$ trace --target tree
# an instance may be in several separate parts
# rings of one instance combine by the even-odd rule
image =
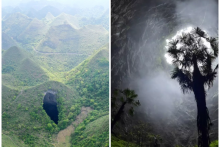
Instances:
[[[49,124],[48,122],[47,126],[47,130],[51,131],[53,128],[53,127],[50,122]]]
[[[188,92],[193,91],[197,105],[197,117],[198,139],[198,147],[209,147],[210,142],[209,133],[211,122],[206,104],[206,94],[205,87],[210,88],[213,84],[213,82],[216,76],[217,72],[218,64],[213,70],[212,66],[213,60],[217,58],[218,54],[218,43],[216,38],[210,37],[203,31],[198,27],[186,34],[183,34],[175,40],[171,40],[168,50],[169,55],[173,58],[173,63],[175,66],[174,70],[173,70],[171,78],[176,79],[179,83],[183,92],[184,93]],[[205,40],[210,46],[204,44]]]
[[[117,90],[117,88],[114,92],[112,99],[112,108],[117,108],[116,103],[116,102],[119,96],[121,103],[122,103],[113,120],[111,124],[111,129],[112,131],[117,121],[119,121],[121,118],[121,116],[124,111],[125,106],[126,104],[130,104],[131,106],[129,110],[129,114],[132,115],[133,115],[134,111],[133,106],[139,106],[140,104],[139,100],[135,100],[135,98],[139,95],[135,94],[134,90],[126,89],[122,91],[123,90]]]

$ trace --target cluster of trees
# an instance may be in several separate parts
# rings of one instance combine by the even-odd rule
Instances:
[[[73,147],[78,146],[89,146],[94,147],[99,146],[103,146],[107,147],[108,145],[109,135],[108,122],[106,126],[103,126],[102,131],[98,131],[93,129],[94,128],[88,128],[88,126],[87,125],[95,120],[103,116],[105,116],[109,114],[106,112],[102,112],[95,110],[93,110],[87,117],[84,121],[77,126],[74,132],[71,136],[71,142]],[[89,131],[85,131],[85,129],[92,130],[92,134],[89,133]]]
[[[69,125],[76,119],[77,115],[79,115],[81,111],[82,103],[81,105],[80,99],[73,99],[71,103],[69,103],[69,100],[63,99],[65,98],[62,96],[67,96],[62,92],[64,91],[59,91],[57,94],[58,98],[57,99],[57,105],[59,114],[58,115],[58,126],[60,130],[64,129]]]
[[[87,67],[87,64],[82,65],[81,69],[79,69],[79,71],[73,79],[68,81],[69,86],[70,85],[73,85],[77,90],[82,98],[81,101],[84,106],[89,106],[97,110],[101,110],[108,111],[109,107],[109,98],[108,100],[109,94],[109,75],[107,66],[107,61],[103,59],[101,59],[99,64],[103,65],[101,66],[106,66],[106,68],[97,68],[95,69],[91,67]]]
[[[30,117],[33,121],[37,121],[41,123],[43,125],[40,128],[35,126],[32,128],[35,130],[43,129],[49,131],[49,133],[53,133],[59,131],[59,129],[57,125],[50,119],[46,112],[43,108],[44,107],[39,106],[41,107],[37,107],[35,108],[29,113]]]

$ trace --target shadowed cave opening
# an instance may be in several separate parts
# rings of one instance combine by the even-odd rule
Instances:
[[[58,111],[57,106],[56,95],[52,93],[49,92],[48,91],[44,97],[43,104],[43,108],[46,112],[47,114],[51,119],[52,120],[57,124],[58,124]]]

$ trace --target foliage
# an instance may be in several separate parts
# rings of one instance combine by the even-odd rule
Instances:
[[[136,99],[138,95],[137,94],[136,95],[134,90],[131,90],[127,88],[128,89],[122,90],[117,90],[119,89],[114,90],[112,98],[112,105],[111,103],[112,109],[112,120],[111,129],[113,130],[114,127],[116,123],[117,122],[121,119],[122,115],[123,114],[126,103],[130,107],[128,111],[129,114],[132,115],[134,114],[134,110],[133,106],[140,106],[140,104],[139,100],[134,100]]]
[[[214,140],[216,141],[211,142],[210,147],[218,147],[218,140]]]
[[[173,58],[173,62],[176,67],[175,67],[173,71],[172,76],[173,79],[177,79],[182,88],[183,92],[192,91],[193,89],[193,71],[194,71],[196,67],[195,66],[197,65],[202,75],[201,79],[205,85],[209,87],[212,86],[214,78],[216,77],[218,65],[213,69],[212,68],[212,64],[213,60],[217,58],[218,54],[218,45],[217,40],[216,38],[208,37],[206,33],[199,28],[195,28],[192,32],[187,34],[183,34],[181,37],[176,40],[172,40],[169,47],[168,51],[169,55]],[[208,42],[209,43],[211,48],[210,49],[206,46],[204,44],[204,40]],[[179,48],[177,47],[180,46]]]
[[[79,125],[78,125],[71,137],[73,147],[78,146],[91,146],[89,147],[103,146],[108,147],[109,135],[109,122],[108,117],[109,119],[108,113],[104,112],[101,112],[101,113],[95,110],[89,114],[89,116]]]
[[[172,40],[168,49],[168,53],[173,59],[173,63],[175,66],[174,70],[173,70],[171,78],[176,79],[179,83],[183,92],[184,93],[189,91],[193,91],[194,93],[197,104],[198,113],[197,117],[198,139],[198,147],[208,147],[210,143],[209,132],[211,124],[211,121],[209,116],[208,109],[206,106],[206,92],[204,86],[210,88],[213,84],[213,82],[216,76],[217,72],[218,64],[213,70],[212,67],[213,60],[217,58],[218,54],[218,42],[216,38],[210,37],[203,31],[197,27],[191,32],[186,34],[182,34],[177,40]],[[207,41],[210,46],[205,45],[204,41]]]
[[[114,147],[128,147],[126,146],[133,147],[137,147],[139,146],[135,144],[130,142],[127,142],[119,138],[114,136],[113,134],[111,137],[111,146]]]
[[[108,50],[106,50],[106,47],[98,52],[91,58],[85,61],[68,74],[66,78],[67,78],[67,84],[76,88],[82,98],[81,101],[84,106],[89,106],[95,109],[95,110],[99,110],[108,111],[109,107],[109,77],[108,66],[104,66],[99,64],[100,59],[107,61],[106,60],[108,59],[103,59],[103,54],[107,57],[108,57]]]
[[[90,106],[97,110],[104,110],[99,113],[94,111],[98,115],[89,117],[84,124],[88,125],[89,122],[97,120],[99,116],[107,115],[108,110],[108,78],[108,56],[98,53],[98,56],[92,55],[96,50],[108,42],[108,31],[101,26],[95,26],[99,24],[107,25],[104,21],[109,20],[104,17],[100,18],[100,22],[96,21],[93,25],[83,24],[82,18],[64,14],[56,17],[51,16],[48,21],[48,17],[41,20],[27,16],[21,13],[9,14],[2,22],[3,38],[4,49],[2,59],[2,78],[3,82],[2,89],[2,101],[4,104],[2,107],[2,131],[10,137],[5,138],[3,146],[10,146],[9,138],[17,138],[16,146],[31,146],[52,147],[57,134],[60,130],[64,129],[74,121],[80,112],[82,106]],[[51,90],[56,91],[59,114],[59,120],[57,125],[53,122],[43,109],[42,105],[44,94],[47,90]],[[86,142],[92,139],[100,138],[98,139],[107,144],[108,137],[106,131],[100,136],[97,132],[95,137],[91,130]],[[75,67],[79,67],[78,71],[86,75],[79,74],[77,77],[70,75],[68,81],[66,78],[69,72],[76,69]],[[86,60],[88,64],[86,68],[78,66]],[[80,80],[80,85],[75,85],[74,81]],[[108,49],[106,49],[104,54],[107,54]],[[88,69],[91,74],[86,74]],[[15,44],[17,47],[10,47]],[[94,62],[94,66],[90,66]],[[107,116],[104,119],[107,121]]]

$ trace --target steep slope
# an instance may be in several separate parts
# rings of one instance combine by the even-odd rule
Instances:
[[[27,145],[22,142],[22,141],[17,138],[18,137],[12,134],[8,135],[2,134],[2,147],[29,147]]]
[[[105,28],[107,29],[105,30],[109,30],[109,9],[107,9],[103,14],[103,15],[96,20],[97,25],[98,24],[100,24]]]
[[[89,25],[85,26],[79,30],[80,34],[80,50],[85,50],[83,51],[90,54],[93,53],[95,49],[102,47],[104,44],[108,43],[109,39],[108,32],[103,26],[99,25]]]
[[[108,96],[109,86],[109,80],[108,78],[109,74],[108,45],[106,45],[93,56],[86,60],[74,69],[67,73],[66,76],[66,84],[75,88],[79,93],[81,97],[86,97],[85,101],[93,108],[97,110],[108,111],[109,95]]]
[[[6,51],[4,53],[2,56],[2,63],[3,67],[5,64],[6,66],[9,65],[15,67],[17,67],[20,63],[27,55],[25,54],[28,54],[19,48],[15,46],[14,46],[10,48]]]
[[[37,12],[34,8],[29,8],[29,11],[28,9],[26,13],[25,13],[28,17],[32,18],[36,18]]]
[[[15,87],[18,86],[34,86],[34,85],[42,83],[48,80],[49,80],[49,78],[42,68],[38,65],[38,62],[31,60],[31,55],[20,49],[16,47],[12,47],[6,51],[3,55],[2,60],[2,77],[3,83],[9,86]],[[34,59],[33,56],[32,59]]]
[[[2,22],[2,31],[7,34],[11,37],[16,40],[18,35],[20,35],[26,28],[32,20],[31,18],[27,17],[27,16],[20,13],[14,13],[10,15],[7,19]]]
[[[35,18],[34,18],[27,27],[17,38],[17,40],[23,44],[36,44],[43,38],[46,33],[48,29],[48,26],[42,21]]]
[[[109,30],[109,9],[107,9],[101,16],[96,18],[90,17],[89,18],[85,17],[81,17],[80,21],[80,25],[82,26],[89,25],[99,25],[103,26],[106,30]]]
[[[99,26],[86,26],[80,29],[79,30],[74,28],[69,24],[67,23],[68,24],[64,24],[57,26],[51,27],[47,33],[45,37],[41,42],[37,48],[38,51],[46,53],[50,52],[55,53],[66,53],[87,54],[92,54],[96,49],[101,47],[104,44],[108,42],[108,33],[103,27]]]
[[[79,133],[74,135],[81,136],[79,131],[83,128],[82,132],[85,137],[83,141],[77,142],[82,145],[86,145],[91,142],[95,146],[96,142],[103,146],[108,144],[108,111],[109,107],[108,102],[108,89],[109,80],[108,73],[108,44],[96,53],[67,74],[70,76],[66,80],[67,86],[59,82],[51,81],[44,82],[44,83],[31,88],[18,90],[13,90],[5,86],[4,87],[4,92],[2,98],[4,103],[6,104],[3,108],[3,122],[2,126],[4,135],[11,135],[7,132],[13,132],[13,134],[29,146],[52,146],[57,143],[57,136],[59,132],[68,127],[73,122],[78,119],[79,115],[82,111],[82,108],[87,107],[91,110],[96,109],[89,114],[83,122],[74,126]],[[55,94],[59,113],[58,118],[59,118],[57,126],[45,112],[42,106],[43,98],[47,92],[51,92]],[[38,67],[34,66],[33,63],[30,59],[20,60],[23,66],[18,67],[20,71],[24,70],[31,71],[36,68],[39,71]],[[33,66],[31,69],[25,69],[30,66]],[[91,89],[91,86],[97,87],[95,89]],[[80,86],[76,81],[80,80]],[[30,75],[34,75],[32,72]],[[79,137],[74,139],[79,139]]]
[[[45,82],[45,81],[49,80],[49,77],[47,75],[39,65],[37,65],[36,61],[31,60],[30,58],[27,58],[23,60],[17,71],[14,71],[17,73],[14,75],[17,75],[19,80],[23,82],[24,84],[24,86],[33,86],[37,84]]]
[[[37,48],[38,51],[45,52],[71,52],[71,50],[74,50],[78,48],[79,42],[79,32],[70,25],[68,24],[62,24],[64,25],[55,26],[50,28],[46,35],[44,41],[43,39]]]
[[[69,121],[75,118],[80,112],[81,105],[76,91],[67,87],[61,83],[52,81],[51,81],[29,89],[23,90],[19,92],[3,86],[4,91],[2,96],[2,100],[4,103],[2,121],[2,133],[9,136],[11,132],[16,136],[22,141],[29,146],[45,146],[52,147],[55,139],[58,132],[61,128],[65,128],[72,121]],[[45,93],[49,91],[47,90],[56,92],[59,112],[59,121],[58,126],[54,123],[46,113],[42,106]],[[76,108],[71,110],[72,115],[68,117],[68,120],[66,120],[72,106],[73,104]]]
[[[93,115],[93,119],[94,117],[95,112],[94,112],[90,114],[86,120],[77,127],[73,135],[72,136],[72,142],[73,146],[86,146],[95,147],[100,146],[105,147],[103,146],[108,146],[109,142],[109,115],[105,115],[93,121],[92,122],[92,117],[89,117]]]
[[[80,19],[76,17],[68,14],[62,13],[56,17],[50,25],[51,26],[56,26],[64,24],[70,24],[73,28],[78,29],[80,28],[79,24],[79,20],[77,19]]]
[[[5,33],[3,31],[2,36],[2,48],[3,50],[7,50],[9,48],[13,46],[16,46],[17,44],[14,40]]]
[[[24,147],[29,146],[50,147],[59,146],[61,133],[61,141],[63,138],[62,133],[67,130],[70,140],[72,132],[68,132],[68,128],[72,123],[75,129],[82,123],[89,126],[84,132],[85,138],[85,142],[95,142],[92,140],[96,140],[102,145],[108,145],[108,100],[108,78],[108,47],[94,54],[95,51],[108,42],[108,32],[102,26],[87,26],[83,28],[80,22],[81,17],[73,16],[59,12],[64,7],[57,2],[43,1],[32,1],[25,3],[21,3],[19,6],[21,13],[12,13],[13,9],[4,10],[6,16],[3,21],[3,35],[4,48],[2,56],[2,101],[4,105],[2,107],[2,136],[3,146],[8,147],[20,146]],[[88,68],[92,75],[88,74],[81,76],[78,72],[75,76],[74,70],[77,66],[78,71],[84,73]],[[96,87],[96,91],[88,88],[88,93],[86,91],[86,87],[91,80]],[[86,81],[81,83],[80,87],[72,81],[79,80]],[[72,145],[69,139],[67,143],[64,138],[63,146]],[[53,112],[47,112],[50,108],[49,103],[52,103]],[[86,66],[79,63],[88,63]],[[86,108],[89,112],[84,112]],[[101,14],[96,12],[97,16]],[[48,95],[54,95],[48,98]],[[51,114],[57,116],[48,116]],[[68,79],[66,75],[70,75]],[[96,128],[95,132],[92,128]],[[81,141],[80,144],[85,144]],[[90,95],[89,91],[92,91]]]
[[[50,21],[54,19],[55,18],[49,11],[45,17],[45,20]]]

